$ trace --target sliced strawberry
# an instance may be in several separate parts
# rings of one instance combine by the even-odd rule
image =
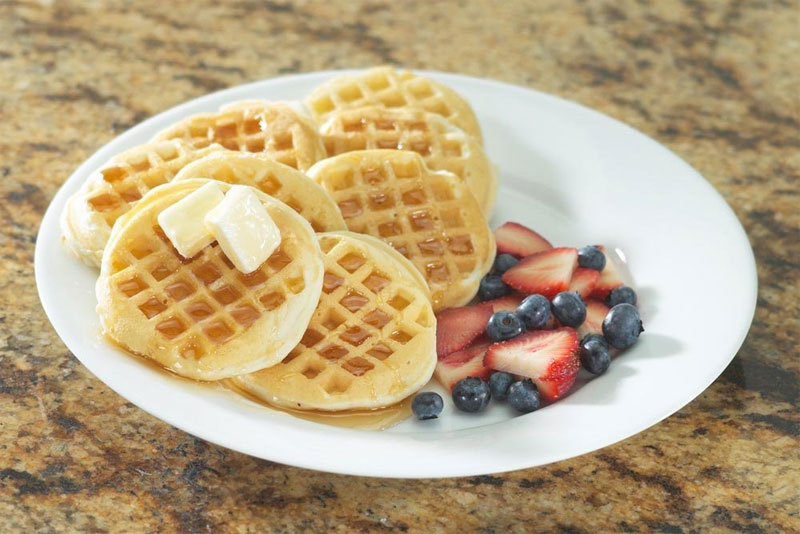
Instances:
[[[571,278],[577,266],[577,249],[563,247],[548,250],[534,254],[525,258],[505,272],[502,277],[504,283],[525,294],[533,294],[538,293],[550,299],[559,293],[568,289]]]
[[[484,332],[487,323],[493,312],[491,305],[479,304],[474,306],[448,308],[440,312],[437,316],[437,326],[436,335],[437,355],[441,357],[463,349]]]
[[[498,254],[506,253],[521,258],[539,252],[553,248],[549,241],[536,232],[520,224],[513,222],[507,222],[495,230],[495,237]]]
[[[591,333],[596,334],[603,335],[602,328],[602,322],[610,309],[602,302],[594,299],[588,299],[586,302],[586,317],[583,323],[577,328],[579,339],[583,339],[586,335]]]
[[[563,396],[572,386],[580,368],[580,362],[578,356],[578,334],[573,328],[564,327],[554,330],[530,331],[508,341],[491,344],[484,359],[484,365],[494,370],[503,371],[530,378],[535,382],[543,399],[553,401]]]
[[[606,263],[595,286],[588,297],[601,300],[605,299],[610,291],[624,284],[615,265],[611,255],[605,249],[603,245],[596,245],[604,254],[606,258]]]
[[[482,338],[466,348],[443,357],[438,360],[434,373],[435,378],[445,387],[450,391],[459,380],[468,377],[476,377],[488,380],[491,370],[483,364],[484,357],[490,343],[486,338]]]
[[[577,267],[574,272],[571,279],[568,290],[577,292],[581,297],[582,299],[586,299],[595,287],[600,276],[600,272],[592,269]]]
[[[494,314],[499,311],[515,311],[520,302],[522,301],[523,297],[519,295],[508,295],[500,298],[485,301],[481,304],[486,305],[491,305]]]

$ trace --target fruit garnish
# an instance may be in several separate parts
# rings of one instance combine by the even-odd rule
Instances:
[[[484,304],[480,305],[449,308],[443,310],[437,314],[436,345],[439,358],[463,349],[484,332],[487,323],[493,312],[492,307]]]
[[[579,267],[574,270],[571,280],[569,284],[569,291],[573,291],[578,293],[582,299],[586,299],[594,289],[600,277],[601,273],[599,271],[589,268]]]
[[[624,284],[613,262],[606,251],[605,247],[597,244],[597,248],[602,251],[606,258],[606,263],[594,288],[588,297],[601,300],[605,299],[613,288],[614,289]]]
[[[483,410],[488,404],[491,398],[491,393],[488,384],[479,378],[473,377],[466,377],[454,385],[452,392],[452,398],[455,405],[458,409],[468,412],[475,412]]]
[[[578,263],[580,267],[586,268],[598,271],[602,271],[606,264],[606,258],[604,252],[596,246],[586,246],[578,249]]]
[[[553,314],[562,325],[575,328],[581,325],[584,321],[586,317],[586,308],[584,303],[580,296],[576,293],[571,291],[564,291],[555,296],[551,304],[551,309]]]
[[[506,284],[519,291],[526,294],[540,294],[549,299],[561,292],[567,290],[573,274],[577,266],[577,252],[575,248],[562,247],[548,250],[534,254],[525,258],[503,274],[502,279]]]
[[[638,310],[634,305],[623,303],[615,306],[610,310],[603,321],[602,325],[603,335],[611,346],[618,349],[625,349],[633,345],[637,340],[641,332],[644,331]]]
[[[516,309],[516,314],[521,318],[528,329],[545,328],[548,322],[551,318],[551,308],[550,301],[542,295],[536,294],[527,296],[523,299]]]
[[[482,305],[488,305],[492,307],[493,312],[504,311],[515,311],[521,302],[523,297],[519,295],[508,295],[500,298],[484,301]]]
[[[492,314],[486,326],[486,334],[489,339],[494,342],[498,342],[508,340],[519,335],[525,330],[525,326],[521,319],[513,312],[505,311],[499,311]]]
[[[511,384],[508,393],[508,402],[510,406],[519,412],[524,413],[528,413],[534,411],[540,407],[540,396],[537,386],[529,379],[518,381]]]
[[[595,334],[602,335],[602,323],[610,309],[603,303],[597,300],[590,299],[586,301],[586,317],[583,323],[577,328],[579,339],[583,339],[587,334]]]
[[[533,230],[518,223],[512,222],[507,222],[495,230],[495,237],[498,254],[509,254],[518,258],[526,257],[532,254],[553,248],[549,241]]]
[[[613,308],[616,304],[627,303],[635,306],[637,303],[637,296],[634,290],[627,286],[620,286],[612,290],[606,298],[605,302],[608,306]]]
[[[412,401],[412,411],[419,420],[424,420],[437,419],[443,408],[443,400],[441,396],[434,392],[423,392],[416,395]]]
[[[511,340],[490,345],[484,360],[484,365],[492,369],[511,373],[532,379],[537,386],[542,398],[548,401],[554,401],[561,397],[572,387],[580,367],[578,355],[578,334],[573,328],[564,327],[550,331],[529,331]]]
[[[483,365],[483,360],[486,352],[490,344],[488,340],[482,338],[466,348],[443,357],[440,357],[435,368],[434,375],[437,380],[444,387],[451,391],[457,382],[469,376],[481,378],[488,378],[491,372],[491,370]]]
[[[478,296],[479,300],[484,301],[501,298],[507,295],[511,292],[511,288],[506,285],[499,274],[488,274],[481,279],[478,291]]]

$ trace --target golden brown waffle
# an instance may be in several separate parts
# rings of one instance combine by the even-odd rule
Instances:
[[[301,341],[281,363],[258,372],[233,378],[234,385],[267,402],[289,408],[333,411],[382,407],[396,403],[416,391],[429,381],[436,363],[435,344],[435,317],[425,290],[419,279],[409,274],[414,268],[401,255],[375,244],[374,239],[348,232],[319,234],[325,267],[323,292],[313,317]]]
[[[153,360],[180,375],[198,380],[215,380],[258,370],[281,361],[299,341],[319,299],[323,275],[322,256],[314,233],[309,224],[288,206],[262,193],[257,193],[280,230],[282,238],[280,247],[259,269],[246,275],[236,270],[214,242],[188,261],[180,256],[158,226],[157,214],[209,181],[196,179],[172,182],[152,191],[117,226],[104,254],[97,286],[98,311],[105,333],[122,347]],[[229,185],[220,182],[221,189],[227,190]]]
[[[410,150],[419,153],[431,170],[446,170],[458,176],[470,189],[488,218],[493,210],[496,196],[497,180],[485,152],[475,139],[440,116],[414,108],[384,108],[372,106],[364,108],[346,109],[330,113],[327,120],[320,128],[328,155],[332,156],[356,150],[373,149],[387,149]]]
[[[272,160],[268,155],[226,151],[200,159],[187,166],[175,177],[175,181],[194,178],[209,178],[232,184],[240,184],[252,186],[290,206],[308,221],[317,232],[328,231],[345,230],[346,226],[337,206],[330,195],[321,187],[301,172]]]
[[[217,142],[224,147],[234,151],[266,153],[273,159],[291,167],[304,171],[311,167],[315,162],[325,157],[324,147],[312,120],[303,116],[286,102],[247,101],[234,103],[222,109],[218,112],[195,115],[183,120],[159,133],[155,139],[159,140],[179,138],[199,148]]]
[[[333,111],[370,106],[380,106],[389,108],[410,107],[420,108],[443,117],[469,134],[482,144],[482,136],[479,124],[469,104],[459,95],[449,87],[408,71],[398,71],[391,67],[377,67],[354,74],[347,74],[337,77],[313,90],[305,102],[314,118],[319,122],[324,122]]]
[[[134,206],[149,190],[170,181],[186,164],[207,155],[224,149],[216,144],[199,149],[179,140],[149,142],[125,151],[115,156],[99,171],[90,176],[80,189],[68,200],[61,218],[62,240],[69,249],[90,266],[99,267],[102,254],[115,221]]]
[[[476,293],[481,277],[491,268],[495,252],[494,240],[481,209],[467,187],[453,174],[442,171],[430,171],[418,153],[398,150],[369,150],[345,153],[322,161],[309,170],[308,175],[332,194],[350,230],[378,237],[390,244],[413,263],[428,281],[435,310],[468,302]]]

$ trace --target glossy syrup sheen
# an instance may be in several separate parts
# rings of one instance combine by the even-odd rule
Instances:
[[[333,412],[328,412],[316,410],[298,410],[281,407],[268,403],[243,390],[228,380],[224,380],[216,382],[204,382],[180,376],[147,357],[134,353],[107,336],[101,336],[108,343],[132,356],[154,369],[168,373],[171,377],[210,387],[217,387],[229,390],[267,409],[285,413],[299,418],[317,423],[352,429],[367,430],[385,430],[394,426],[412,416],[411,405],[412,397],[408,397],[396,404],[386,407],[369,410],[348,410]]]

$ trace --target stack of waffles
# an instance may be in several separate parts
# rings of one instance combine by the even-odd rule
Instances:
[[[163,130],[151,141],[118,154],[89,178],[68,202],[62,215],[63,242],[79,259],[100,270],[96,288],[99,315],[105,334],[116,344],[180,376],[203,381],[216,381],[274,406],[323,412],[375,409],[395,404],[422,388],[431,378],[435,364],[436,310],[468,303],[494,260],[495,245],[486,220],[494,206],[497,181],[483,149],[480,129],[469,104],[449,87],[412,73],[384,67],[338,77],[314,90],[302,103],[246,101],[229,104],[216,112],[189,117]],[[210,183],[224,193],[244,188],[253,193],[280,232],[280,244],[256,270],[241,271],[215,240],[190,257],[183,256],[160,223],[159,215]]]

